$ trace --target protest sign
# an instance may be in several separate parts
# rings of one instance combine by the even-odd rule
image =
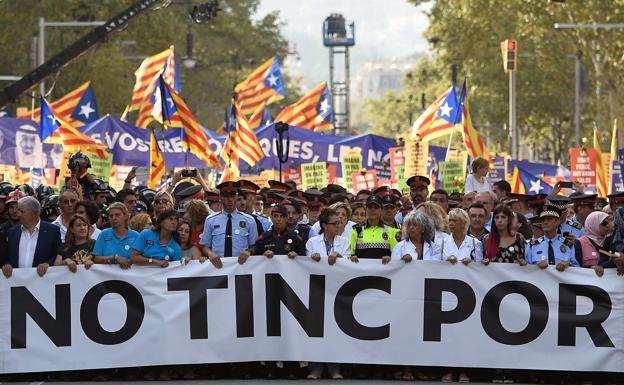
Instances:
[[[301,164],[302,188],[303,191],[313,187],[320,189],[328,184],[328,170],[326,162],[316,162],[314,163],[307,163]]]
[[[352,178],[353,188],[356,193],[361,190],[372,190],[377,187],[378,183],[377,179],[378,179],[376,170],[367,170],[364,172],[352,173]]]

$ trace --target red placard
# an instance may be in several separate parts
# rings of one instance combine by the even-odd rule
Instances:
[[[377,187],[377,170],[367,170],[365,174],[359,173],[353,173],[352,176],[353,187],[354,191],[367,190],[371,190]]]
[[[337,182],[336,172],[337,168],[336,165],[332,164],[331,164],[327,166],[328,174],[328,184],[336,184]]]
[[[584,184],[586,186],[596,186],[596,168],[597,156],[594,149],[590,148],[583,151],[579,148],[571,148],[570,153],[571,177],[572,181],[577,181]]]
[[[397,170],[396,172],[398,166],[402,166],[405,164],[405,160],[404,147],[390,147],[389,150],[390,159],[391,175],[391,179],[396,181],[398,177],[397,176]]]
[[[285,182],[288,181],[294,181],[297,185],[297,189],[301,190],[302,186],[301,170],[300,166],[295,166],[297,167],[289,167],[283,170],[283,179]]]

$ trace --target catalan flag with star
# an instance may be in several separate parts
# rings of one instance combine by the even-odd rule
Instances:
[[[464,142],[469,156],[473,158],[480,157],[487,159],[491,158],[490,157],[484,142],[478,132],[474,127],[472,123],[469,106],[469,99],[467,89],[467,79],[465,78],[460,96],[459,107],[461,111],[461,120],[458,122],[460,130],[463,136]]]
[[[57,114],[74,127],[79,127],[92,122],[99,118],[97,105],[94,92],[89,81],[87,82],[50,104]],[[40,115],[40,109],[38,108],[32,111],[29,110],[19,114],[17,117],[21,119],[31,119],[39,123]]]
[[[268,105],[285,97],[285,90],[278,59],[275,57],[268,60],[255,70],[244,80],[240,83],[236,85],[235,90],[239,107],[242,112],[247,116],[251,114],[255,111],[263,104]]]
[[[538,194],[550,194],[554,190],[552,186],[542,180],[542,178],[534,175],[515,165],[512,172],[511,181],[511,185],[512,193],[533,195]]]
[[[127,111],[134,111],[138,110],[138,115],[136,123],[138,127],[145,128],[153,119],[152,113],[155,103],[154,96],[154,92],[161,76],[165,79],[166,83],[173,87],[177,93],[181,90],[175,57],[174,46],[170,46],[170,48],[153,56],[146,58],[135,72],[136,81],[133,90],[132,100]]]
[[[183,135],[182,144],[188,151],[192,152],[195,156],[204,161],[207,167],[221,167],[216,155],[212,150],[207,137],[192,113],[180,95],[161,76],[159,83],[161,120],[166,127],[179,127],[183,129]]]
[[[57,113],[43,97],[41,97],[41,112],[49,111],[48,115],[40,121],[40,137],[44,140],[51,138],[54,134],[58,134],[65,150],[91,152],[101,158],[105,158],[108,147],[98,143],[85,134],[79,131]]]
[[[228,130],[228,136],[222,150],[221,155],[227,166],[238,168],[238,161],[242,160],[252,167],[265,157],[265,155],[254,132],[250,127],[246,117],[238,107],[236,100],[232,99],[229,117],[226,123],[226,130]]]
[[[434,139],[450,135],[454,125],[460,122],[461,118],[455,89],[452,85],[432,103],[419,117],[413,125],[411,131],[410,139],[414,140],[418,139],[424,141],[430,141]]]
[[[287,124],[316,131],[328,130],[333,128],[333,118],[332,97],[325,81],[305,95],[297,102],[284,108],[275,119],[275,121],[281,121]]]

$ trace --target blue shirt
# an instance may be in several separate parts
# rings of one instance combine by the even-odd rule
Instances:
[[[537,239],[530,241],[525,249],[525,258],[528,264],[537,264],[543,260],[548,262],[548,253],[549,239],[545,236],[544,236]],[[561,262],[570,262],[572,266],[579,266],[579,264],[575,257],[575,253],[574,246],[567,245],[566,240],[563,236],[557,235],[552,240],[552,246],[555,258],[555,265]]]
[[[140,233],[128,228],[126,235],[121,239],[111,227],[103,230],[99,235],[92,252],[93,256],[111,256],[118,255],[127,259],[129,259],[131,254],[133,244]]]
[[[559,230],[559,234],[563,234],[567,232],[573,235],[578,239],[582,236],[584,235],[584,229],[582,225],[578,222],[577,221],[568,219],[564,223],[560,225]]]
[[[270,219],[267,217],[263,215],[256,215],[255,217],[259,220],[262,225],[264,232],[270,231],[272,227],[272,223]]]
[[[162,260],[176,261],[180,260],[182,255],[181,248],[177,242],[172,237],[167,244],[162,244],[160,241],[160,235],[158,231],[149,229],[144,229],[138,236],[132,247],[135,250],[141,253],[144,257]]]
[[[258,236],[256,224],[254,218],[247,214],[235,210],[231,213],[232,217],[232,257],[238,257],[241,252],[254,245]],[[203,232],[200,239],[200,245],[207,246],[220,257],[224,256],[226,233],[226,229],[228,218],[228,214],[223,211],[206,218]]]

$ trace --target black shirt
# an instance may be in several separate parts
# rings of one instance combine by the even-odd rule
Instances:
[[[291,251],[295,251],[300,256],[305,256],[305,243],[302,237],[294,231],[287,229],[280,233],[271,228],[271,230],[263,233],[258,237],[254,246],[254,255],[262,255],[265,251],[270,250],[279,255],[282,254],[287,254]]]

